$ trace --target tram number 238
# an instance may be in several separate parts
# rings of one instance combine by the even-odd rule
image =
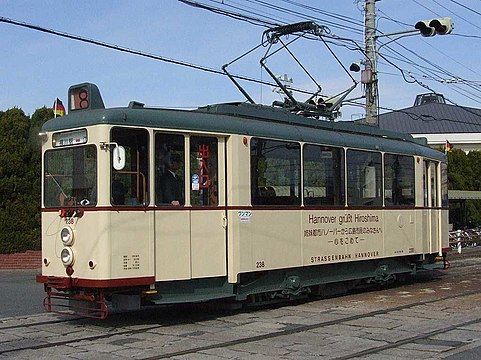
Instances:
[[[262,259],[262,261],[256,261],[256,268],[260,269],[261,268],[265,268],[265,263]]]

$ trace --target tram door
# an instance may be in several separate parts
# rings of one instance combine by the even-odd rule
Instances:
[[[190,168],[189,199],[191,206],[191,264],[192,278],[223,276],[227,274],[226,261],[226,238],[227,234],[226,227],[225,192],[225,158],[225,139],[212,136],[190,136],[189,152]]]
[[[439,184],[439,163],[437,162],[425,160],[423,168],[423,183],[424,199],[423,222],[424,235],[423,250],[424,252],[433,253],[439,251],[437,248],[438,240],[440,235],[439,222],[440,193],[439,192],[440,187]]]
[[[155,249],[156,281],[221,276],[226,274],[226,239],[224,197],[225,189],[225,139],[212,136],[188,136],[181,134],[155,133],[155,201],[156,205],[155,226]]]

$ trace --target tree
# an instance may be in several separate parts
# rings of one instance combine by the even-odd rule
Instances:
[[[477,151],[472,151],[467,154],[458,149],[453,149],[448,156],[448,188],[452,190],[456,190],[481,191],[481,152]],[[450,207],[450,222],[457,227],[465,227],[463,226],[474,227],[481,226],[481,201],[477,200],[465,200],[465,211],[459,202],[451,202]],[[466,211],[466,219],[464,219],[463,212]]]
[[[31,119],[20,109],[14,108],[0,113],[0,253],[20,252],[31,249],[40,249],[40,182],[41,170],[40,145],[38,139],[38,131],[45,120],[52,117],[52,111],[45,108],[37,110]]]

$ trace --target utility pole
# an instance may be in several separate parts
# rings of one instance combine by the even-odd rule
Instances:
[[[370,125],[378,126],[378,90],[377,67],[376,31],[376,13],[375,2],[378,0],[365,0],[365,51],[366,59],[364,64],[365,68],[362,74],[362,82],[365,86],[366,116],[365,122]]]
[[[415,25],[414,29],[379,35],[376,34],[376,8],[375,4],[377,0],[365,0],[365,54],[364,69],[361,76],[361,81],[365,86],[365,92],[366,112],[365,123],[369,125],[378,126],[378,109],[379,95],[378,91],[377,56],[378,51],[376,43],[377,38],[382,37],[389,37],[395,35],[401,35],[381,45],[381,47],[406,36],[420,34],[425,37],[430,37],[436,35],[446,35],[451,33],[454,28],[454,23],[450,17],[443,17],[435,19],[418,21]]]

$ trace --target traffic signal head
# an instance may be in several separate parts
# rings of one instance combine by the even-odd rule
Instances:
[[[429,21],[430,20],[424,20],[422,21],[418,21],[415,25],[415,29],[419,30],[422,36],[428,37],[433,36],[436,34],[436,29],[435,31],[434,27],[431,27],[430,24],[433,20]]]
[[[442,17],[444,18],[435,19],[431,20],[429,24],[430,27],[434,28],[437,34],[441,35],[450,34],[454,27],[454,24],[451,18],[447,17]]]
[[[428,37],[433,36],[437,34],[442,35],[448,34],[454,29],[454,24],[451,18],[447,17],[429,20],[418,21],[415,25],[415,29],[419,30],[422,36]]]

